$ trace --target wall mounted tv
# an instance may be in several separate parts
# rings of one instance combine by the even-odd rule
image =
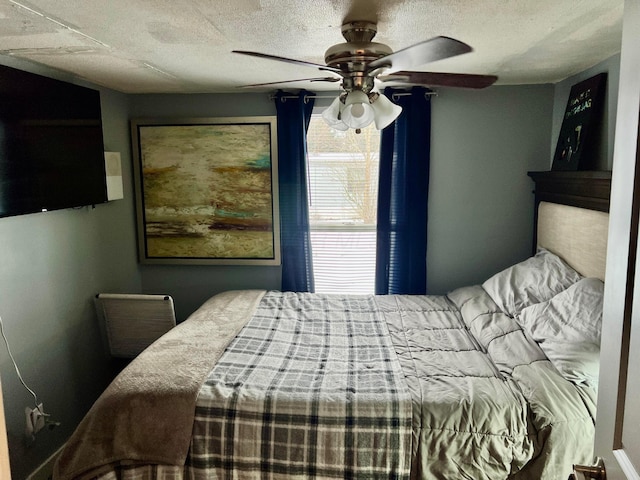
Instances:
[[[107,200],[100,100],[99,91],[0,65],[0,217],[4,217],[101,203]]]

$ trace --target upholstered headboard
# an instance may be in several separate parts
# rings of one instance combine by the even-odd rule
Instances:
[[[535,194],[536,204],[534,248],[546,248],[562,258],[579,273],[586,277],[595,277],[604,280],[605,276],[606,255],[609,217],[608,213],[610,190],[611,172],[530,172],[529,176],[533,178],[536,184]]]
[[[537,246],[549,250],[562,258],[573,268],[585,277],[595,277],[604,281],[605,273],[609,213],[570,206],[545,202],[541,202],[538,206],[537,237]]]

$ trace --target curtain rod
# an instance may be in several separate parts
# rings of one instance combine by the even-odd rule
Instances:
[[[410,92],[398,92],[391,95],[392,99],[403,96],[408,96],[414,94]],[[335,99],[337,95],[313,95],[313,98],[331,98]],[[432,96],[438,96],[437,92],[431,91],[424,93],[425,98]],[[298,96],[294,95],[284,95],[279,98],[284,99],[289,99],[298,98]],[[272,93],[273,94],[269,94],[269,99],[273,101],[276,97],[276,95]],[[304,103],[307,103],[310,95],[305,95],[303,99]]]

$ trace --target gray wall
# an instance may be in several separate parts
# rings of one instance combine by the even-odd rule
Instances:
[[[35,390],[51,418],[63,424],[58,428],[38,434],[35,444],[27,447],[22,439],[25,426],[24,407],[33,405],[33,398],[19,383],[4,344],[0,344],[0,368],[9,441],[11,465],[14,479],[23,479],[66,441],[77,424],[112,377],[111,365],[104,352],[94,311],[93,296],[100,291],[137,291],[142,287],[135,254],[135,237],[130,170],[129,138],[127,126],[127,97],[121,94],[102,90],[105,149],[121,152],[125,173],[125,195],[127,199],[96,206],[34,214],[0,219],[0,312],[12,352],[28,385]],[[69,81],[65,76],[24,63],[3,61],[4,64]]]
[[[479,283],[503,268],[529,256],[532,250],[533,182],[526,175],[527,171],[550,170],[555,149],[570,90],[573,85],[601,72],[608,72],[603,119],[598,135],[600,150],[597,170],[611,170],[618,90],[620,56],[616,55],[587,70],[554,85],[495,87],[479,91],[443,90],[433,103],[432,152],[430,185],[427,269],[429,294],[441,294],[464,285]]]
[[[462,286],[479,283],[495,272],[530,255],[533,219],[533,183],[527,175],[528,171],[547,170],[549,163],[550,121],[553,105],[553,85],[533,86],[497,86],[478,91],[442,89],[433,101],[432,114],[432,144],[428,218],[427,275],[428,293],[441,294]]]
[[[62,211],[0,219],[0,311],[11,347],[26,380],[37,392],[54,419],[63,422],[58,429],[43,432],[29,449],[23,445],[24,409],[32,400],[17,380],[4,347],[0,344],[0,368],[10,441],[12,469],[15,479],[23,478],[62,445],[115,371],[103,352],[91,299],[98,291],[167,293],[175,297],[178,319],[184,319],[208,297],[223,290],[249,288],[277,289],[280,285],[280,267],[220,266],[144,266],[137,263],[129,118],[144,117],[196,117],[275,115],[274,103],[264,94],[190,95],[125,95],[102,89],[105,149],[122,152],[125,199],[87,209]],[[434,100],[429,215],[428,276],[429,293],[442,293],[460,286],[480,282],[490,274],[529,255],[531,247],[533,204],[533,184],[525,172],[549,169],[559,126],[573,78],[556,85],[492,87],[481,91],[442,89]],[[73,81],[59,73],[4,58],[2,63],[66,80]],[[599,67],[610,68],[609,85],[617,84],[617,61],[615,57]],[[605,129],[612,132],[611,121]]]

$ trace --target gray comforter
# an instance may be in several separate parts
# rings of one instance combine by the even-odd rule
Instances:
[[[551,480],[568,478],[572,463],[591,462],[595,412],[595,391],[569,383],[557,372],[534,341],[527,338],[515,320],[500,311],[483,289],[478,286],[456,290],[447,297],[430,296],[424,297],[398,296],[378,297],[377,301],[386,319],[413,398],[413,456],[412,477],[428,479],[547,479]]]
[[[372,296],[348,297],[269,292],[262,300],[256,312],[208,376],[198,394],[191,446],[184,465],[143,465],[142,461],[110,460],[112,466],[103,478],[120,479],[135,473],[140,480],[192,478],[406,478],[441,479],[562,479],[568,476],[572,463],[587,463],[591,460],[595,411],[595,391],[569,383],[556,371],[535,342],[528,338],[514,320],[501,312],[481,287],[467,287],[445,296]]]

